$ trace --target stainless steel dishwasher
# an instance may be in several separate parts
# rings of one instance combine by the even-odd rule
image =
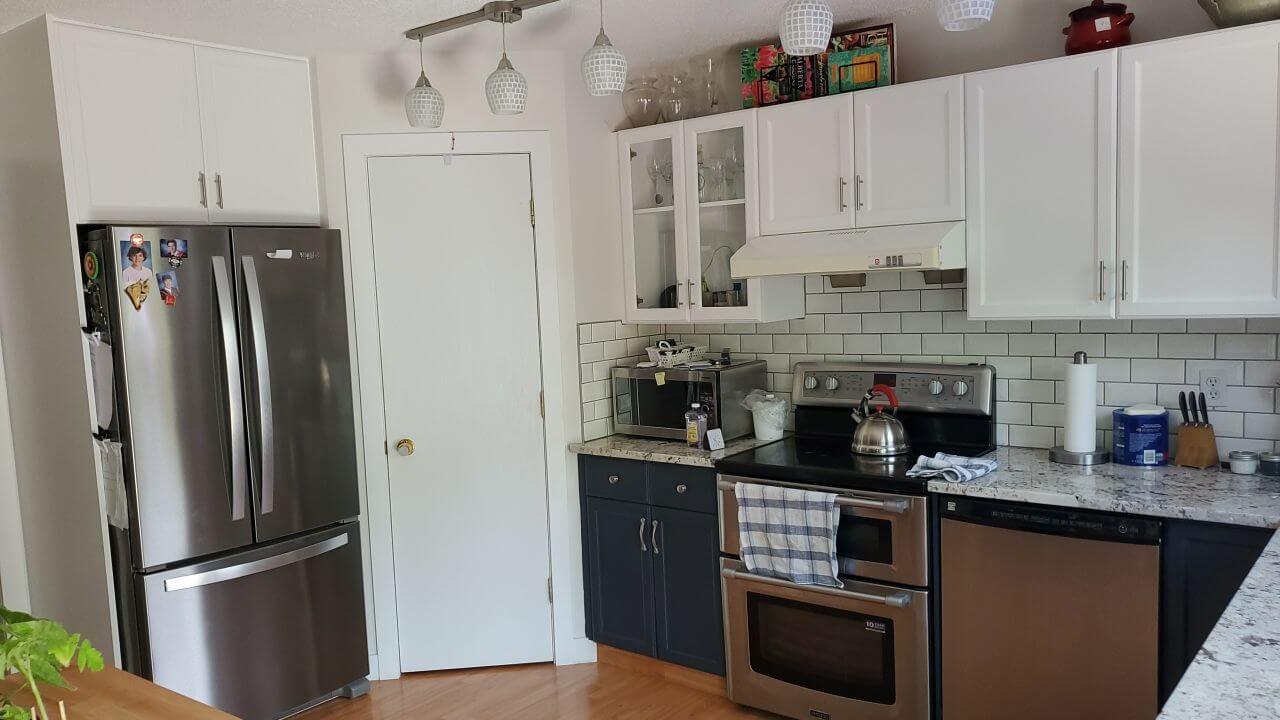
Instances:
[[[1151,720],[1157,716],[1159,578],[1161,523],[1157,520],[1070,509],[1032,506],[971,498],[942,497],[940,503],[942,709],[945,720],[1078,720],[1086,717],[1113,720]]]

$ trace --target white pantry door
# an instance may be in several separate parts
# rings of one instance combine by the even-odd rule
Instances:
[[[541,365],[529,157],[523,154],[375,157],[367,161],[381,347],[401,668],[406,672],[549,661],[553,656],[552,614],[547,592],[550,569],[543,426],[540,410]],[[410,456],[396,452],[399,439],[410,439],[416,447]]]

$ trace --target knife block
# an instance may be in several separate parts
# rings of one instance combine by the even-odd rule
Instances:
[[[1216,444],[1216,440],[1212,425],[1207,424],[1180,425],[1177,438],[1178,447],[1174,463],[1179,466],[1203,469],[1218,465],[1220,460]]]

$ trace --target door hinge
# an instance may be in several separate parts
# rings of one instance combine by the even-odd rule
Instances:
[[[531,197],[529,201],[530,221],[532,226],[536,227],[536,209],[534,199]]]
[[[547,595],[549,604],[553,604],[553,587],[552,578],[548,576],[547,581]]]
[[[539,396],[540,416],[545,418],[545,398],[544,391],[540,391]]]

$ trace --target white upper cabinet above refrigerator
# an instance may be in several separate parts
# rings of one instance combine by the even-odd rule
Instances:
[[[1280,315],[1280,192],[1277,161],[1280,94],[1280,25],[1270,23],[1120,49],[1119,261],[1120,269],[1118,314],[1123,317]]]
[[[971,74],[966,77],[967,217],[968,312],[973,318],[1105,318],[1113,315],[1116,167],[1116,51],[1104,51]]]
[[[853,93],[854,111],[854,153],[856,161],[854,199],[857,227],[866,227],[962,220],[965,216],[964,77],[955,76],[865,90]]]
[[[73,190],[79,222],[119,222],[138,221],[205,222],[208,218],[200,183],[204,170],[199,103],[195,81],[197,49],[190,43],[72,24],[56,23],[55,80],[59,86],[69,187]]]
[[[760,177],[759,182],[760,204],[759,215],[760,233],[766,235],[853,228],[855,223],[851,184],[854,172],[853,131],[853,96],[849,93],[762,108],[757,111]]]
[[[210,220],[223,223],[262,222],[305,224],[319,222],[319,193],[310,86],[310,69],[307,60],[202,46],[196,47],[196,55],[204,133],[205,164],[212,179],[209,207]]]

